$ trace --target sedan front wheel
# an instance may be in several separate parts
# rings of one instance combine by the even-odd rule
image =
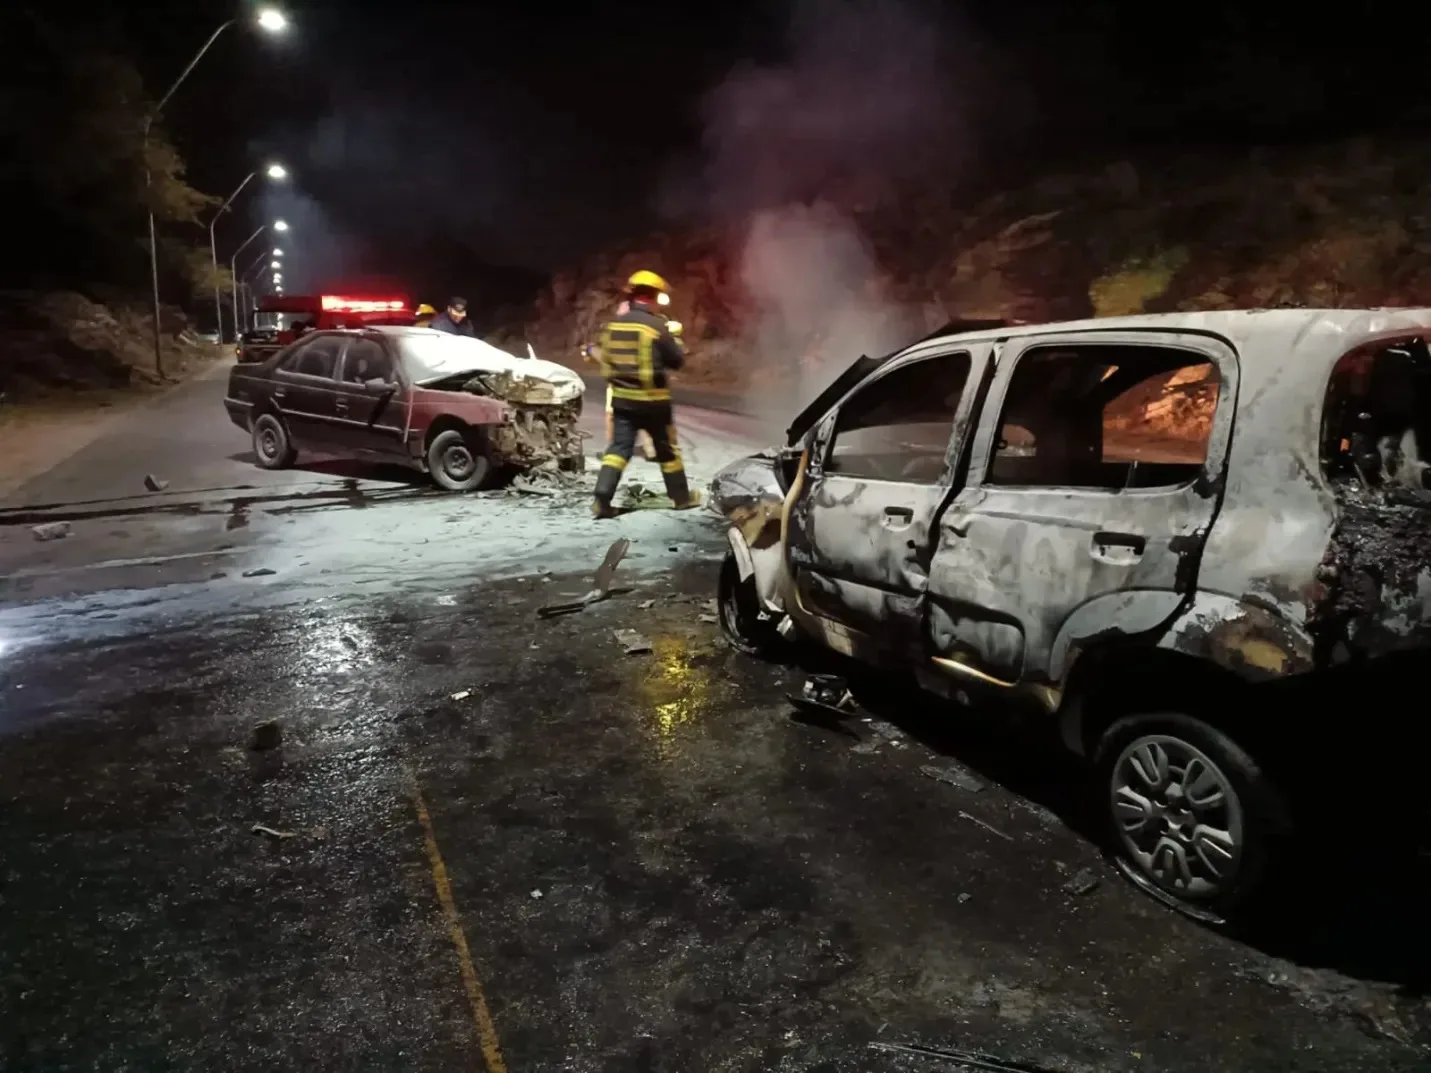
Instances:
[[[428,469],[435,482],[446,490],[458,492],[472,491],[483,486],[494,469],[475,432],[457,429],[448,429],[435,436],[429,446],[427,454]]]

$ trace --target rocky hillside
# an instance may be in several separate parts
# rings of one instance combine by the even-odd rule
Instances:
[[[0,390],[7,404],[49,395],[138,386],[157,382],[151,332],[152,316],[146,311],[117,301],[107,306],[77,293],[0,292]],[[194,334],[182,312],[166,307],[161,340],[166,376],[176,376],[196,362],[216,359],[221,349]]]
[[[1309,148],[1260,150],[1222,158],[1190,153],[1115,163],[1089,173],[1052,176],[967,206],[940,190],[866,191],[728,227],[659,234],[558,276],[525,320],[498,338],[504,344],[529,339],[545,357],[569,362],[615,303],[621,279],[635,267],[653,267],[668,276],[676,291],[672,314],[684,323],[692,363],[685,382],[746,391],[846,361],[877,344],[893,347],[953,317],[1006,316],[1034,321],[1137,312],[1301,304],[1332,306],[1431,303],[1431,148],[1355,142]]]

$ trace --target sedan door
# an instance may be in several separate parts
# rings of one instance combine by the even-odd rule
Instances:
[[[405,456],[405,440],[409,399],[402,385],[394,357],[381,338],[360,336],[349,339],[341,360],[335,404],[335,430],[344,448],[354,453],[387,458]]]
[[[895,360],[861,384],[817,427],[791,504],[786,542],[787,563],[801,610],[822,622],[827,643],[845,653],[909,650],[919,646],[921,611],[935,517],[955,487],[958,458],[989,349],[987,344],[950,349],[930,349]]]
[[[1202,548],[1219,509],[1237,391],[1237,358],[1228,343],[1203,333],[1088,332],[1019,338],[999,358],[999,374],[974,443],[967,485],[942,514],[928,588],[929,635],[938,666],[969,681],[1004,686],[1026,684],[1058,686],[1082,643],[1093,637],[1132,636],[1161,627],[1194,592]]]
[[[342,445],[336,423],[337,384],[334,378],[345,337],[335,334],[320,334],[312,337],[294,347],[274,372],[272,396],[287,425],[290,436],[296,445],[309,449],[332,450]]]

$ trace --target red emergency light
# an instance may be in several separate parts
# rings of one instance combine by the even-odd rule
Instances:
[[[405,300],[399,299],[358,299],[324,294],[321,298],[321,309],[325,312],[345,312],[364,313],[401,311],[407,308]]]

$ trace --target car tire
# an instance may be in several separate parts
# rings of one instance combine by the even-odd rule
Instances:
[[[773,654],[783,642],[776,628],[778,620],[767,615],[763,618],[754,576],[742,580],[734,552],[728,550],[721,565],[717,593],[718,617],[722,631],[728,642],[737,650],[750,655],[763,656]]]
[[[445,490],[457,492],[473,491],[484,486],[492,475],[495,469],[477,434],[469,430],[448,429],[435,435],[428,447],[426,458],[429,472],[435,483]]]
[[[259,467],[270,470],[278,470],[290,467],[296,459],[297,451],[292,442],[284,422],[276,414],[267,413],[257,416],[252,425],[253,451]]]
[[[1179,712],[1120,717],[1102,736],[1094,756],[1108,842],[1118,870],[1142,891],[1204,923],[1224,924],[1254,907],[1271,877],[1278,846],[1291,830],[1284,798],[1250,755],[1228,736],[1201,720]]]

